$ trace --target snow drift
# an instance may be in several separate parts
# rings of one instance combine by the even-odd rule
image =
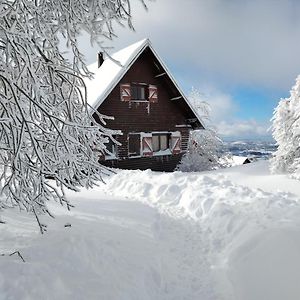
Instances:
[[[250,299],[254,300],[299,299],[300,295],[300,288],[296,280],[300,275],[300,209],[299,200],[296,196],[286,192],[269,193],[259,189],[255,189],[235,184],[222,174],[211,175],[187,174],[179,172],[164,174],[154,173],[150,171],[121,171],[116,175],[112,177],[106,188],[109,193],[126,197],[133,200],[141,199],[151,206],[157,207],[162,214],[166,214],[175,219],[189,219],[194,221],[196,227],[200,229],[199,238],[203,242],[201,246],[209,265],[214,284],[218,286],[217,293],[222,299]],[[264,162],[265,168],[268,163]]]
[[[58,206],[52,205],[51,209],[56,214],[56,221],[45,219],[49,225],[49,231],[45,236],[41,236],[35,223],[25,214],[17,214],[13,211],[6,211],[3,218],[8,223],[0,225],[0,253],[8,253],[13,250],[20,250],[25,259],[25,264],[16,256],[0,256],[0,299],[53,299],[172,300],[194,300],[198,299],[213,300],[265,300],[300,299],[300,289],[298,281],[300,274],[300,207],[298,197],[286,191],[268,192],[234,183],[228,178],[238,178],[233,174],[251,171],[247,176],[250,182],[267,180],[275,191],[279,176],[267,173],[267,163],[248,166],[240,166],[223,172],[193,173],[157,173],[149,171],[120,171],[106,180],[107,184],[92,190],[68,194],[76,208],[69,212]],[[71,223],[73,227],[63,227],[67,223]]]

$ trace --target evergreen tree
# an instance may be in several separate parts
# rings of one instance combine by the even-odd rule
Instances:
[[[295,84],[290,92],[290,97],[286,99],[281,99],[278,105],[274,111],[274,115],[272,119],[272,130],[273,136],[278,145],[278,148],[271,160],[271,172],[283,172],[292,173],[299,172],[300,164],[300,76],[298,76]]]

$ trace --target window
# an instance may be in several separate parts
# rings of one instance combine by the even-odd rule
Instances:
[[[149,101],[149,103],[157,103],[158,101],[158,88],[156,85],[141,83],[124,83],[120,84],[120,98],[122,102],[139,101]]]
[[[168,155],[177,154],[181,153],[181,135],[179,131],[175,132],[151,132],[129,133],[128,136],[128,156],[132,158],[142,157],[163,156]]]
[[[105,143],[106,150],[105,157],[107,159],[115,159],[117,155],[117,145],[109,138],[108,137],[108,141],[109,142]],[[116,138],[114,135],[113,138]]]
[[[106,148],[110,153],[114,153],[115,151],[115,146],[114,142],[110,139],[109,138],[109,142],[105,144]]]
[[[153,134],[152,138],[153,152],[165,151],[165,150],[169,149],[170,145],[170,134],[166,133],[164,134]]]
[[[141,154],[141,147],[140,138],[140,134],[137,134],[133,133],[128,135],[128,153],[129,157],[140,156]]]
[[[157,135],[153,136],[152,139],[153,151],[155,152],[159,151],[160,147],[159,143],[160,141],[159,136]]]
[[[146,85],[138,84],[132,84],[131,87],[131,100],[141,100],[145,101],[148,100],[148,87]]]

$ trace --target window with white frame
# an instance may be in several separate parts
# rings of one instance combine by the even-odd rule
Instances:
[[[132,158],[137,157],[147,157],[177,154],[181,153],[181,135],[179,131],[175,132],[153,132],[147,133],[143,132],[139,133],[130,133],[128,136],[128,156]]]
[[[169,133],[158,133],[160,134],[153,133],[152,136],[152,140],[153,150],[154,154],[156,152],[165,151],[169,149],[170,147],[170,138],[171,134]]]
[[[157,103],[158,101],[158,88],[156,85],[143,83],[123,83],[121,84],[120,85],[120,97],[122,102],[128,102],[132,101],[136,102],[143,101],[149,101],[149,103]]]

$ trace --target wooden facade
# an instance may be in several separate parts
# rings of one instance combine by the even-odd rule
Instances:
[[[107,127],[112,129],[121,130],[123,134],[115,138],[121,143],[121,146],[114,147],[115,156],[106,156],[105,160],[100,163],[112,167],[128,169],[149,169],[157,171],[173,171],[176,167],[187,148],[190,130],[195,127],[201,128],[201,123],[190,108],[165,70],[150,47],[146,47],[115,86],[98,108],[99,113],[109,116],[114,116],[114,120],[107,121]],[[140,153],[135,152],[136,147],[140,147]]]

